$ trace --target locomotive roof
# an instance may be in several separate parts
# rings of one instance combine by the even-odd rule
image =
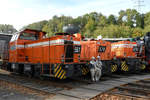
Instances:
[[[39,30],[29,29],[25,29],[20,31],[33,31],[38,32],[42,32],[46,34],[46,32]]]
[[[121,41],[130,40],[132,38],[104,38],[101,40],[111,41],[109,42],[114,42]]]
[[[38,32],[42,32],[46,34],[46,32],[40,30],[28,29],[23,29],[19,31],[14,34],[17,34],[24,31],[31,31]]]

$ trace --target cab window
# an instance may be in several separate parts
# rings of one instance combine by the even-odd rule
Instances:
[[[38,35],[37,34],[27,33],[21,33],[19,39],[26,40],[38,40]]]
[[[11,39],[10,42],[13,42],[17,40],[19,35],[20,34],[14,34]]]

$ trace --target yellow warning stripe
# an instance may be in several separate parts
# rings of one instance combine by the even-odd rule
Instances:
[[[59,66],[59,64],[56,64],[55,67],[56,67],[54,71],[55,72],[58,70]]]
[[[83,70],[86,74],[86,69],[84,68],[83,69]]]
[[[116,66],[114,64],[113,69],[114,72],[116,70]]]
[[[66,71],[63,69],[62,68],[60,64],[57,64],[55,65],[54,74],[55,72],[54,76],[60,79],[65,79],[66,78],[65,74],[66,76]]]
[[[122,62],[121,69],[122,70],[124,71],[124,66],[125,62]]]
[[[114,68],[114,72],[117,71],[117,65],[115,65]]]
[[[122,69],[125,70],[125,65],[122,65]]]
[[[61,80],[62,78],[65,79],[64,75],[66,74],[65,70],[60,78]]]
[[[114,71],[114,65],[112,65],[112,71]]]
[[[86,73],[86,71],[84,67],[82,70],[83,71],[83,75],[87,74]]]
[[[57,76],[61,69],[61,67],[58,68],[60,69],[56,72],[55,77]]]
[[[89,69],[86,67],[82,67],[82,74],[85,75],[89,72]]]
[[[126,64],[125,68],[126,66],[125,71],[128,71],[128,66]]]
[[[117,71],[117,65],[112,65],[111,68],[111,72],[113,72]]]
[[[58,76],[60,79],[60,76],[64,71],[62,69]]]
[[[122,62],[121,69],[121,70],[126,71],[128,71],[128,67],[125,62],[126,61]]]

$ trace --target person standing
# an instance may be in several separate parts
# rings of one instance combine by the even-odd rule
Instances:
[[[97,56],[96,65],[95,80],[96,82],[99,81],[100,77],[101,79],[102,71],[102,62],[100,56]]]
[[[89,65],[90,69],[89,67],[91,75],[91,79],[94,83],[95,81],[95,76],[96,68],[96,64],[95,57],[92,57],[91,61],[90,62],[90,67]]]
[[[92,57],[91,61],[90,62],[90,66],[91,80],[94,82],[100,81],[99,80],[102,74],[102,63],[100,59],[100,56],[98,56],[96,61],[95,57]]]

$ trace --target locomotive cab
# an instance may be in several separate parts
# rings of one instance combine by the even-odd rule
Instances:
[[[18,40],[22,40],[33,41],[37,40],[42,39],[44,38],[46,33],[44,32],[39,31],[35,30],[25,29],[23,32],[19,33],[19,37]]]
[[[22,67],[26,61],[27,64],[29,58],[30,57],[26,56],[26,43],[35,41],[40,40],[44,37],[46,33],[44,32],[39,31],[35,30],[34,30],[27,29],[23,30],[14,34],[11,39],[9,45],[10,45],[9,54],[9,65],[7,69],[11,71],[22,73],[25,67],[24,68]]]
[[[10,41],[10,62],[17,62],[21,60],[22,62],[24,57],[22,57],[26,55],[24,55],[25,51],[24,53],[25,45],[26,43],[32,41],[30,42],[42,39],[45,35],[47,33],[43,32],[42,32],[35,30],[26,29],[20,32],[15,33],[12,37]],[[20,57],[18,59],[18,56],[22,56]]]

